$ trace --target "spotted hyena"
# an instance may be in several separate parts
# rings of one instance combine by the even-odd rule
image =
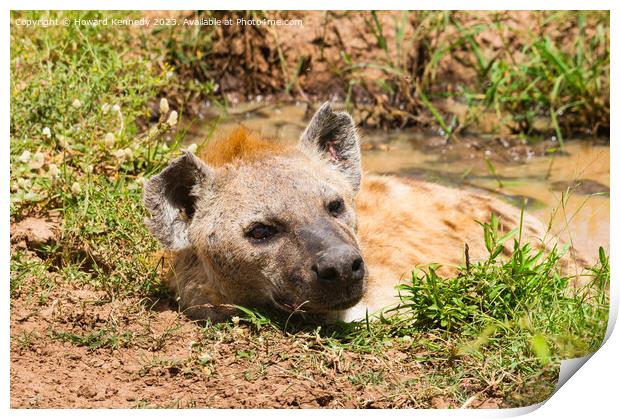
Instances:
[[[148,228],[175,257],[168,280],[181,309],[192,317],[219,321],[231,315],[235,305],[261,307],[287,312],[297,310],[345,320],[356,318],[396,303],[395,284],[409,276],[413,266],[435,262],[454,267],[462,263],[464,244],[468,244],[471,260],[485,256],[480,226],[475,221],[486,221],[491,213],[498,214],[509,229],[519,224],[519,210],[492,197],[433,184],[390,176],[362,175],[360,140],[353,121],[346,112],[335,112],[327,102],[315,114],[296,146],[286,146],[262,139],[242,128],[208,146],[199,157],[187,151],[145,185],[144,202],[151,215],[146,221]],[[545,229],[536,219],[525,217],[525,233],[542,238]]]

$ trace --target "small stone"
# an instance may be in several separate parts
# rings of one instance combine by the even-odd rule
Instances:
[[[16,242],[25,239],[30,244],[36,246],[56,240],[58,229],[58,224],[48,220],[33,217],[29,217],[11,226],[11,242]]]
[[[95,397],[97,393],[93,387],[89,385],[86,384],[79,387],[77,392],[79,396],[91,399]]]

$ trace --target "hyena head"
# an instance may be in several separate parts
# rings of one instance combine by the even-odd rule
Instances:
[[[238,130],[225,141],[214,142],[199,159],[188,151],[170,163],[168,167],[148,182],[145,189],[144,202],[153,217],[147,221],[147,226],[166,248],[173,250],[191,249],[221,296],[220,302],[251,306],[263,306],[289,311],[300,309],[307,312],[327,313],[352,307],[360,300],[366,288],[367,272],[356,235],[355,196],[360,186],[361,173],[359,140],[353,121],[347,113],[335,112],[327,102],[316,113],[302,135],[297,147],[287,148],[253,137],[246,130]]]

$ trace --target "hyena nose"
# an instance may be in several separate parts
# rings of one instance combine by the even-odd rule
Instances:
[[[331,282],[336,281],[341,281],[345,282],[356,281],[363,279],[365,272],[364,262],[360,254],[355,249],[348,247],[342,246],[329,249],[321,253],[316,262],[311,268],[315,273],[318,280]]]

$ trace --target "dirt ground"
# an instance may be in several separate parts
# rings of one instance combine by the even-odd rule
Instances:
[[[204,347],[197,343],[204,339],[204,331],[164,303],[158,304],[151,310],[135,310],[135,301],[106,301],[104,294],[81,289],[65,288],[52,292],[45,304],[29,302],[26,296],[15,300],[11,312],[11,408],[81,408],[182,407],[257,408],[282,407],[319,408],[460,407],[456,403],[419,387],[421,377],[428,373],[422,366],[408,359],[407,350],[392,349],[381,356],[334,352],[332,361],[325,359],[325,352],[318,341],[313,349],[306,343],[263,334],[262,339],[248,336],[251,332],[246,327],[236,327],[227,335],[223,332],[209,340]],[[90,348],[61,340],[62,333],[85,334],[113,322],[122,333],[131,334],[130,342],[118,342],[119,348]],[[502,400],[482,395],[471,400],[468,407],[502,408]],[[372,382],[372,371],[379,372],[375,383],[362,383],[365,376]],[[465,380],[462,386],[476,388],[476,384]],[[359,377],[358,384],[350,377]]]

